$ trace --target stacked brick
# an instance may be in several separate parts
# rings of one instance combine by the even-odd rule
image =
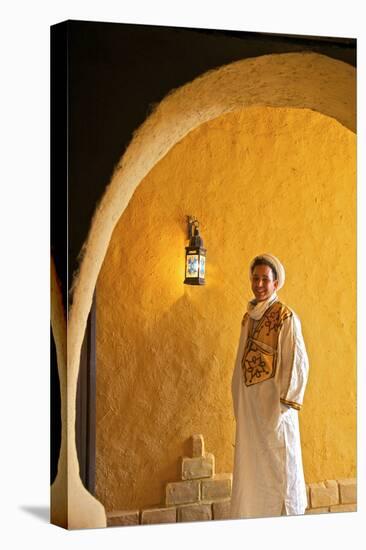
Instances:
[[[230,518],[230,504],[232,480],[232,473],[215,474],[215,456],[211,453],[205,453],[203,435],[195,435],[191,437],[192,447],[192,457],[182,457],[181,470],[181,480],[167,483],[165,495],[165,506],[137,511],[124,511],[108,513],[107,518],[108,526],[166,523],[185,522],[225,519]]]
[[[192,457],[182,457],[181,470],[181,480],[167,483],[165,494],[165,504],[160,507],[151,508],[142,510],[122,511],[107,513],[107,526],[170,523],[230,519],[230,506],[232,479],[232,473],[215,474],[215,456],[211,453],[205,453],[203,435],[193,435],[191,439],[192,443]],[[333,512],[347,512],[356,511],[357,496],[355,479],[341,479],[307,484],[307,492],[308,506],[305,514],[315,514]]]
[[[333,512],[349,512],[356,511],[357,507],[357,500],[356,479],[351,479],[329,480],[322,482],[309,484],[307,487],[308,499],[308,507],[305,514],[315,514]]]

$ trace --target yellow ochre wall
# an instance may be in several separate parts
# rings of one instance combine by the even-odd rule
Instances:
[[[216,472],[232,472],[234,428],[230,386],[241,319],[250,295],[247,265],[254,255],[268,251],[278,256],[286,267],[287,282],[278,295],[300,315],[311,367],[304,405],[300,415],[304,467],[306,482],[356,476],[356,386],[355,313],[356,290],[355,239],[355,170],[356,138],[352,132],[333,119],[306,109],[251,107],[222,116],[200,126],[176,145],[142,181],[116,226],[97,283],[97,441],[96,496],[108,510],[144,508],[164,502],[164,483],[179,479],[178,457],[189,453],[188,438],[194,433],[203,433],[207,449],[216,455]],[[206,287],[184,286],[184,248],[187,243],[186,214],[197,216],[207,251]]]

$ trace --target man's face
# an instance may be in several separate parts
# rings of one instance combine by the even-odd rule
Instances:
[[[251,287],[257,302],[260,302],[268,299],[276,290],[278,285],[278,281],[273,279],[273,274],[272,270],[269,266],[262,264],[263,265],[258,265],[254,268],[251,279]]]

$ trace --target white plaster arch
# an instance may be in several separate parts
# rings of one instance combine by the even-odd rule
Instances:
[[[241,60],[208,72],[169,94],[138,129],[115,171],[92,221],[79,272],[75,281],[73,303],[70,313],[67,333],[67,376],[62,377],[67,381],[61,399],[64,404],[62,422],[67,428],[67,444],[63,443],[59,464],[59,470],[54,484],[55,490],[67,461],[68,482],[67,501],[67,526],[72,528],[103,526],[100,503],[85,490],[80,480],[75,441],[75,416],[77,380],[81,348],[96,281],[108,247],[113,230],[136,188],[157,162],[162,159],[175,144],[200,125],[221,115],[250,106],[258,105],[312,109],[335,119],[355,132],[356,109],[355,105],[356,71],[350,65],[319,54],[311,53],[287,53],[270,55]]]

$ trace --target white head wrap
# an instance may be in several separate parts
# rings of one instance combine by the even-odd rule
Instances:
[[[264,259],[272,265],[277,273],[277,278],[278,282],[277,291],[284,286],[285,280],[285,271],[283,266],[277,257],[270,254],[264,253],[266,254],[261,254],[255,257],[252,261],[250,265],[249,274],[251,279],[252,273],[252,266],[257,259]]]

